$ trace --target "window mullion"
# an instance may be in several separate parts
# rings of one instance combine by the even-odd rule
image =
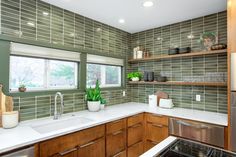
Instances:
[[[49,72],[50,70],[49,61],[47,58],[45,61],[45,71],[44,84],[44,88],[47,89],[49,88]]]
[[[105,83],[106,75],[105,68],[106,68],[103,64],[101,67],[101,84],[103,85],[107,84]]]

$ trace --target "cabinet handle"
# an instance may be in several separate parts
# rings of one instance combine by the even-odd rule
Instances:
[[[79,148],[83,148],[91,145],[95,143],[95,141],[91,141],[93,142],[90,142],[81,146],[79,146]]]
[[[149,142],[155,145],[156,145],[160,142],[151,141],[153,140],[148,140]]]
[[[123,151],[120,152],[113,156],[113,157],[117,157],[123,153]]]
[[[162,125],[156,124],[152,124],[152,126],[162,128],[164,126]]]
[[[160,118],[164,116],[162,115],[156,114],[152,114],[152,116],[159,117],[160,117]]]
[[[124,120],[122,119],[120,120],[119,120],[111,122],[113,124],[118,123]]]
[[[133,128],[141,127],[143,125],[140,123],[137,124],[130,127]]]
[[[63,152],[60,152],[59,155],[62,156],[63,156],[77,150],[77,148],[72,148],[74,149],[67,150]]]
[[[115,136],[116,135],[123,133],[123,130],[119,130],[121,131],[118,131],[112,134],[113,135]]]

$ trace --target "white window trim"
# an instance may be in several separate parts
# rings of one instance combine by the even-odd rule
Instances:
[[[78,68],[79,62],[73,61],[64,61],[67,62],[72,62],[76,64],[74,64],[75,72],[75,85],[71,86],[65,86],[51,87],[50,84],[49,77],[50,67],[50,63],[49,65],[50,60],[56,60],[54,59],[44,59],[44,62],[45,66],[44,73],[47,74],[43,76],[44,81],[42,82],[44,83],[42,87],[43,88],[29,88],[25,87],[27,88],[27,92],[42,91],[59,90],[68,90],[72,89],[70,90],[77,89],[78,87]],[[18,88],[11,88],[11,72],[10,70],[9,79],[9,87],[10,93],[16,93],[18,92]],[[35,58],[33,57],[28,57],[31,58]],[[22,57],[21,56],[18,56],[18,57]],[[25,57],[26,56],[22,56],[23,57]],[[15,55],[10,55],[13,56]],[[9,68],[11,69],[11,67]],[[11,63],[11,60],[10,61]]]

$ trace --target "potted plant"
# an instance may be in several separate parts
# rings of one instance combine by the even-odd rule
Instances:
[[[102,98],[101,97],[100,103],[101,101],[101,109],[104,109],[107,102],[106,99]]]
[[[97,79],[95,88],[91,88],[91,87],[86,90],[87,101],[88,109],[88,110],[92,112],[96,112],[100,110],[101,96],[101,91],[99,86],[100,86],[98,81]]]
[[[128,73],[127,78],[130,80],[135,81],[139,81],[142,77],[142,76],[141,72],[130,72],[132,73]]]
[[[26,90],[26,86],[22,83],[21,83],[18,88],[19,92],[25,92]]]

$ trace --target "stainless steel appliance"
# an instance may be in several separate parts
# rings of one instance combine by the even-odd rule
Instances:
[[[174,143],[171,144],[168,148],[163,151],[158,155],[155,156],[162,157],[236,157],[236,154],[231,152],[225,151],[225,150],[212,147],[211,146],[188,140],[181,139],[177,139]]]
[[[232,150],[236,152],[236,53],[232,53],[231,56],[231,125],[230,123],[231,127],[231,142]]]
[[[0,155],[2,157],[34,157],[34,146],[29,146],[31,147],[27,147],[23,149],[22,149],[9,153],[8,153],[4,155]]]
[[[176,136],[185,138],[197,141],[224,148],[224,127],[220,126],[203,123],[190,121],[186,120],[182,120],[173,118],[170,118],[169,126],[169,130],[170,134]]]

